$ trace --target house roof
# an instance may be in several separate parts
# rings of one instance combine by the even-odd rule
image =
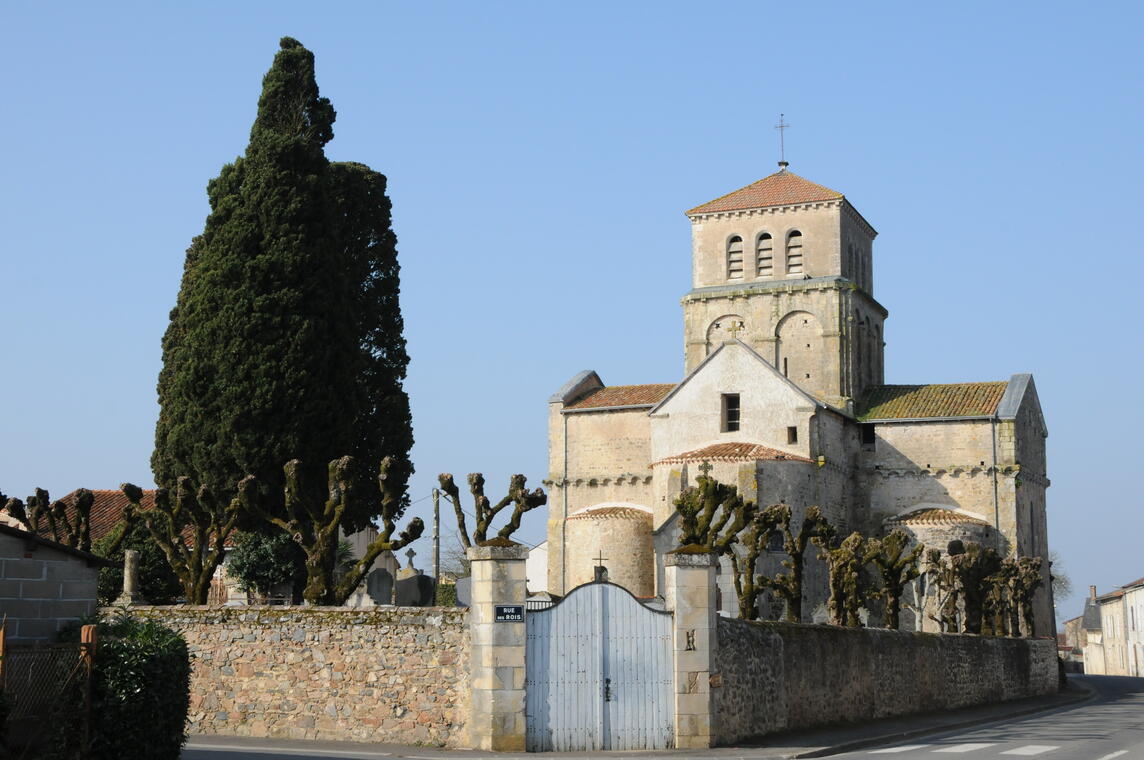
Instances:
[[[761,460],[811,462],[812,460],[805,457],[758,444],[735,442],[714,444],[695,450],[663,458],[652,465],[681,463],[697,461],[723,461],[728,462]]]
[[[989,523],[984,520],[953,510],[934,507],[916,510],[903,515],[896,515],[883,522],[888,525],[962,525],[967,524],[991,527]]]
[[[121,490],[100,489],[91,491],[94,497],[90,513],[90,536],[93,544],[111,532],[121,522],[123,512],[128,504],[128,499]],[[144,490],[139,506],[144,510],[151,510],[155,504],[155,489]],[[62,499],[69,507],[69,518],[72,514],[76,491],[66,494]]]
[[[670,384],[619,385],[598,388],[583,398],[565,407],[565,410],[594,409],[639,406],[653,406],[664,398],[676,385]]]
[[[783,169],[751,184],[688,210],[687,215],[693,215],[798,204],[843,199],[843,194],[812,182]]]
[[[1126,589],[1130,589],[1135,587],[1144,585],[1144,577],[1136,580],[1129,583],[1123,585],[1121,588]]]
[[[967,417],[986,417],[994,415],[1008,385],[1007,381],[969,383],[917,385],[881,385],[868,388],[856,404],[855,415],[861,421],[877,420]]]
[[[1099,609],[1095,599],[1086,599],[1082,616],[1082,627],[1087,630],[1101,630],[1102,626]]]

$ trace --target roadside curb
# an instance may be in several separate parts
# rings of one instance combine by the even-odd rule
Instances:
[[[792,759],[803,758],[816,758],[863,749],[867,747],[891,743],[977,726],[981,726],[1044,712],[1046,713],[1092,701],[1098,696],[1096,691],[1082,684],[1075,684],[1077,693],[1066,699],[1061,699],[1051,704],[1025,707],[1001,714],[994,714],[941,725],[907,730],[854,740],[827,747],[822,747],[785,756]]]

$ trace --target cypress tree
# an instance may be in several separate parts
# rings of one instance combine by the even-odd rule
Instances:
[[[360,164],[330,164],[323,149],[332,138],[335,112],[329,100],[319,96],[312,53],[292,38],[283,38],[263,87],[247,150],[207,185],[210,208],[203,233],[195,238],[187,251],[180,291],[163,342],[163,364],[158,383],[160,409],[152,467],[157,485],[173,489],[184,475],[224,499],[233,495],[241,478],[254,475],[269,506],[282,505],[284,462],[299,459],[318,490],[312,498],[323,498],[326,463],[347,454],[368,463],[390,455],[402,495],[411,469],[408,458],[412,437],[408,399],[402,387],[407,361],[398,296],[398,263],[384,176]],[[347,529],[363,528],[379,505],[374,498],[343,518]]]

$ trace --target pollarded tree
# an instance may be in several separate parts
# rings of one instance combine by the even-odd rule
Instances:
[[[238,485],[238,494],[231,498],[220,497],[207,486],[196,487],[188,477],[181,477],[177,481],[173,494],[165,488],[156,489],[154,509],[143,511],[140,505],[144,491],[131,483],[121,484],[121,490],[128,499],[130,509],[146,526],[149,534],[165,555],[170,566],[182,584],[184,597],[189,604],[207,604],[212,578],[225,557],[225,547],[242,514],[241,505],[244,498],[249,500],[256,487],[253,477],[244,478]]]
[[[299,487],[313,490],[299,497],[308,503],[325,501],[325,462],[350,453],[362,466],[346,476],[357,481],[360,498],[343,507],[340,527],[349,531],[364,527],[381,510],[381,494],[366,485],[373,478],[368,464],[390,455],[392,484],[398,494],[398,515],[404,509],[412,438],[408,400],[402,386],[407,360],[398,299],[398,264],[384,177],[360,164],[330,164],[323,151],[333,135],[334,110],[315,83],[313,55],[295,40],[285,37],[265,79],[247,150],[207,185],[211,210],[204,229],[187,251],[181,288],[163,342],[163,365],[158,386],[160,409],[152,464],[157,484],[169,488],[186,475],[226,502],[235,494],[235,484],[250,474],[256,478],[266,510],[285,520],[283,462],[300,460]]]
[[[803,519],[796,532],[791,525],[792,510],[787,504],[776,504],[764,510],[765,519],[775,524],[779,533],[783,536],[783,547],[789,557],[781,562],[788,572],[778,574],[765,582],[786,602],[785,620],[789,622],[800,622],[802,617],[803,585],[806,550],[810,541],[816,537],[830,535],[832,528],[817,505],[807,508]]]
[[[71,504],[59,500],[52,502],[46,490],[37,488],[32,496],[28,497],[26,503],[16,498],[9,499],[0,492],[0,501],[10,516],[17,520],[31,532],[70,547],[91,552],[90,513],[94,500],[94,495],[89,489],[83,488],[78,489]],[[107,542],[108,551],[115,551],[122,542],[123,537],[130,528],[134,516],[126,512],[123,516],[123,528]]]
[[[244,509],[277,526],[291,535],[305,553],[306,585],[302,594],[307,603],[319,605],[341,605],[349,598],[383,551],[397,551],[420,537],[425,527],[421,518],[413,518],[405,530],[395,537],[396,522],[405,510],[401,500],[405,490],[388,476],[393,462],[388,458],[381,460],[376,485],[380,499],[378,535],[367,547],[361,558],[348,568],[339,568],[340,526],[344,524],[346,513],[361,509],[360,502],[377,498],[372,494],[361,493],[356,475],[360,470],[353,458],[346,456],[328,463],[324,497],[314,499],[315,487],[305,481],[308,470],[300,462],[290,461],[285,466],[285,517],[265,507],[265,501],[255,488],[240,489],[240,498]]]
[[[909,549],[910,537],[904,531],[896,529],[882,539],[872,538],[867,541],[866,556],[877,572],[881,585],[878,594],[884,603],[884,625],[888,628],[897,630],[900,626],[900,617],[901,605],[907,584],[920,575],[919,560],[925,546],[919,543]]]
[[[720,483],[709,475],[699,475],[695,486],[684,489],[673,503],[680,516],[679,523],[680,533],[679,544],[681,548],[691,547],[705,550],[717,555],[725,554],[737,540],[738,534],[748,526],[757,512],[757,505],[755,501],[742,498],[737,487]]]
[[[493,505],[484,492],[485,479],[482,473],[470,473],[468,477],[469,488],[474,502],[474,529],[472,539],[469,534],[466,517],[453,475],[449,473],[441,473],[438,478],[441,492],[453,507],[457,521],[460,541],[464,550],[486,542],[493,519],[510,504],[514,506],[510,518],[497,534],[497,538],[508,539],[519,527],[524,514],[547,503],[547,496],[540,487],[529,491],[526,487],[526,477],[521,474],[511,475],[508,494]]]
[[[865,541],[860,533],[854,532],[835,546],[830,530],[813,539],[820,547],[829,570],[828,583],[829,589],[828,606],[832,624],[849,627],[861,626],[859,611],[864,600],[862,574],[865,564],[869,561]]]
[[[777,516],[774,511],[764,510],[760,512],[756,510],[747,526],[739,535],[739,541],[743,547],[742,557],[734,551],[728,553],[732,569],[734,586],[739,603],[740,618],[746,620],[756,620],[759,614],[757,599],[768,584],[767,579],[755,573],[759,558],[766,549],[778,526],[772,520]]]

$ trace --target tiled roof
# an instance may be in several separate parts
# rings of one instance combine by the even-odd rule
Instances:
[[[653,464],[671,464],[698,461],[724,461],[728,462],[764,460],[811,462],[812,460],[798,455],[757,444],[743,443],[718,443],[703,448],[664,458]]]
[[[587,510],[573,514],[567,518],[568,520],[585,519],[591,519],[603,517],[615,519],[644,520],[650,523],[652,515],[648,512],[637,508],[613,506]]]
[[[1121,598],[1126,594],[1123,588],[1097,597],[1097,602],[1103,602]]]
[[[126,496],[121,490],[101,489],[92,491],[94,497],[90,513],[90,529],[91,539],[93,544],[108,534],[118,525],[122,518],[122,514],[129,502]],[[143,490],[140,506],[143,510],[151,510],[154,506],[155,489]],[[66,495],[61,499],[70,506],[74,503],[75,491]]]
[[[567,409],[583,409],[634,406],[653,406],[666,397],[676,384],[646,384],[644,385],[619,385],[600,388],[592,392],[585,397],[565,407]]]
[[[1129,583],[1123,585],[1122,588],[1129,589],[1138,586],[1144,585],[1144,577],[1136,580]]]
[[[686,215],[692,215],[760,208],[842,199],[842,194],[784,170],[770,175],[754,183],[686,211]]]
[[[951,510],[936,508],[926,508],[885,520],[885,524],[904,525],[958,525],[969,524],[990,527],[989,523],[981,519]]]
[[[122,518],[122,514],[128,503],[126,496],[119,490],[101,490],[92,490],[93,501],[89,516],[90,522],[90,538],[93,544],[111,532],[119,523]],[[141,506],[145,511],[154,507],[155,490],[144,490]],[[67,494],[60,499],[68,506],[68,519],[74,518],[73,507],[76,491]],[[41,525],[40,536],[50,539],[45,526]],[[0,511],[7,513],[6,509]]]
[[[867,389],[856,405],[856,416],[861,420],[988,416],[995,413],[1008,384],[1002,381],[972,383],[917,385],[891,385],[873,386]]]

